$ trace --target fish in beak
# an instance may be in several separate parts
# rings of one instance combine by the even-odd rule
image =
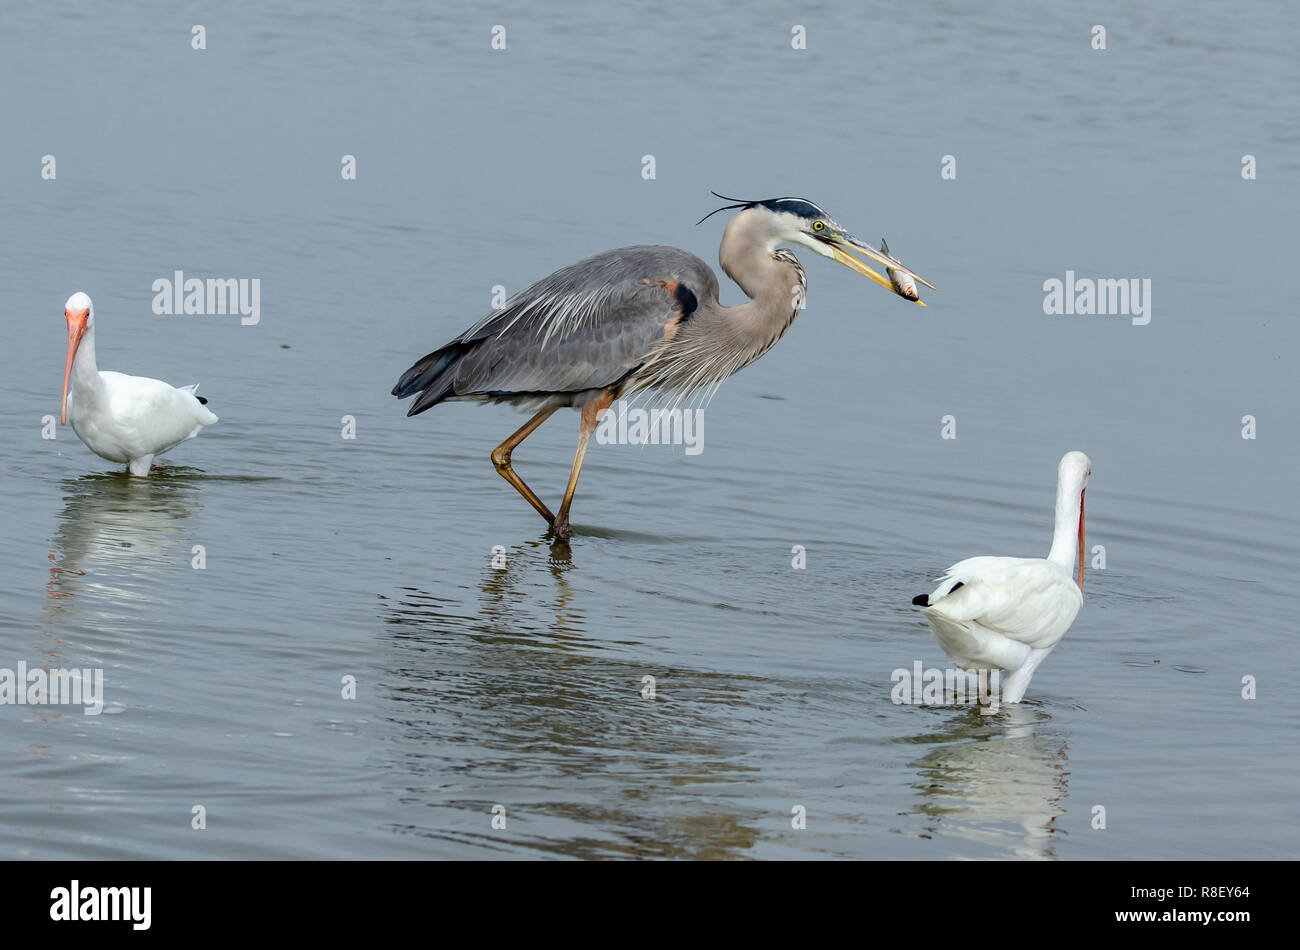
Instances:
[[[85,309],[78,311],[64,310],[68,331],[68,341],[61,404],[61,424],[67,425],[67,404],[70,376],[81,341],[88,329],[89,309]]]
[[[886,273],[890,280],[895,293],[922,306],[926,305],[920,300],[913,275],[893,267],[887,267]],[[881,250],[884,255],[891,256],[887,243],[882,236],[881,245]]]
[[[832,252],[834,259],[886,289],[924,306],[917,295],[914,282],[918,282],[932,289],[936,288],[890,255],[886,246],[878,250],[844,232],[839,232],[825,239]],[[859,253],[885,267],[889,277],[883,276],[852,253]],[[911,286],[911,295],[900,289],[900,286]]]

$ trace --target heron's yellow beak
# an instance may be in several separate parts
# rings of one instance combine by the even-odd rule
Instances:
[[[936,289],[932,284],[917,275],[899,261],[888,255],[848,235],[841,235],[827,241],[834,257],[837,261],[892,292],[896,292],[892,281],[878,272],[853,254],[850,250],[858,252],[887,268],[911,275],[914,280],[932,289]],[[920,305],[925,305],[921,300],[915,300]]]
[[[892,283],[886,278],[862,261],[837,245],[831,243],[832,254],[837,261],[871,280],[886,289],[892,291]]]

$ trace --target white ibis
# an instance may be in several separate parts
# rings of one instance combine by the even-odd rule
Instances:
[[[923,614],[950,659],[961,669],[1004,669],[1000,700],[1009,704],[1021,701],[1034,671],[1066,634],[1081,607],[1085,552],[1084,495],[1092,464],[1085,454],[1072,450],[1059,463],[1054,536],[1048,558],[973,557],[951,565],[932,594],[915,596],[912,603],[925,608]],[[1072,574],[1077,539],[1077,586]]]
[[[61,423],[70,423],[75,433],[92,452],[108,460],[128,464],[131,475],[148,476],[154,457],[197,435],[206,426],[217,422],[219,418],[206,408],[206,400],[195,395],[197,384],[179,388],[156,379],[98,370],[95,357],[93,304],[87,294],[77,291],[65,303],[68,343],[62,398]]]

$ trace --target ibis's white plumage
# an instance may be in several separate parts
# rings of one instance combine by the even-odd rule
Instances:
[[[1055,533],[1048,558],[973,557],[950,566],[933,593],[915,598],[913,602],[926,608],[923,614],[950,659],[961,669],[1002,669],[1007,674],[1002,682],[1001,702],[1020,702],[1035,669],[1069,630],[1082,604],[1084,540],[1084,492],[1092,464],[1082,452],[1068,452],[1059,464]],[[1079,562],[1078,583],[1072,578],[1077,543]]]
[[[156,456],[197,435],[205,427],[219,420],[196,397],[197,384],[179,388],[159,380],[96,369],[93,306],[88,295],[79,292],[70,297],[65,307],[69,336],[64,388],[63,418],[88,448],[107,460],[128,464],[132,475],[147,475]]]

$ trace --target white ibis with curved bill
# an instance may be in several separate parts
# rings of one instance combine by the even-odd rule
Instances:
[[[205,427],[218,421],[218,417],[206,408],[206,400],[196,395],[197,384],[178,388],[160,380],[97,370],[94,343],[94,314],[92,301],[84,292],[76,292],[65,303],[68,340],[62,398],[61,423],[68,424],[91,451],[110,461],[127,464],[132,475],[147,476],[156,456],[197,435]]]
[[[1001,684],[1001,702],[1019,703],[1036,668],[1067,633],[1081,607],[1085,553],[1084,495],[1091,468],[1090,459],[1080,451],[1068,452],[1059,463],[1054,536],[1048,558],[973,557],[951,565],[932,594],[915,596],[912,604],[924,607],[923,615],[951,660],[963,670],[1002,669],[1008,674]],[[1077,586],[1073,574],[1077,543]]]

